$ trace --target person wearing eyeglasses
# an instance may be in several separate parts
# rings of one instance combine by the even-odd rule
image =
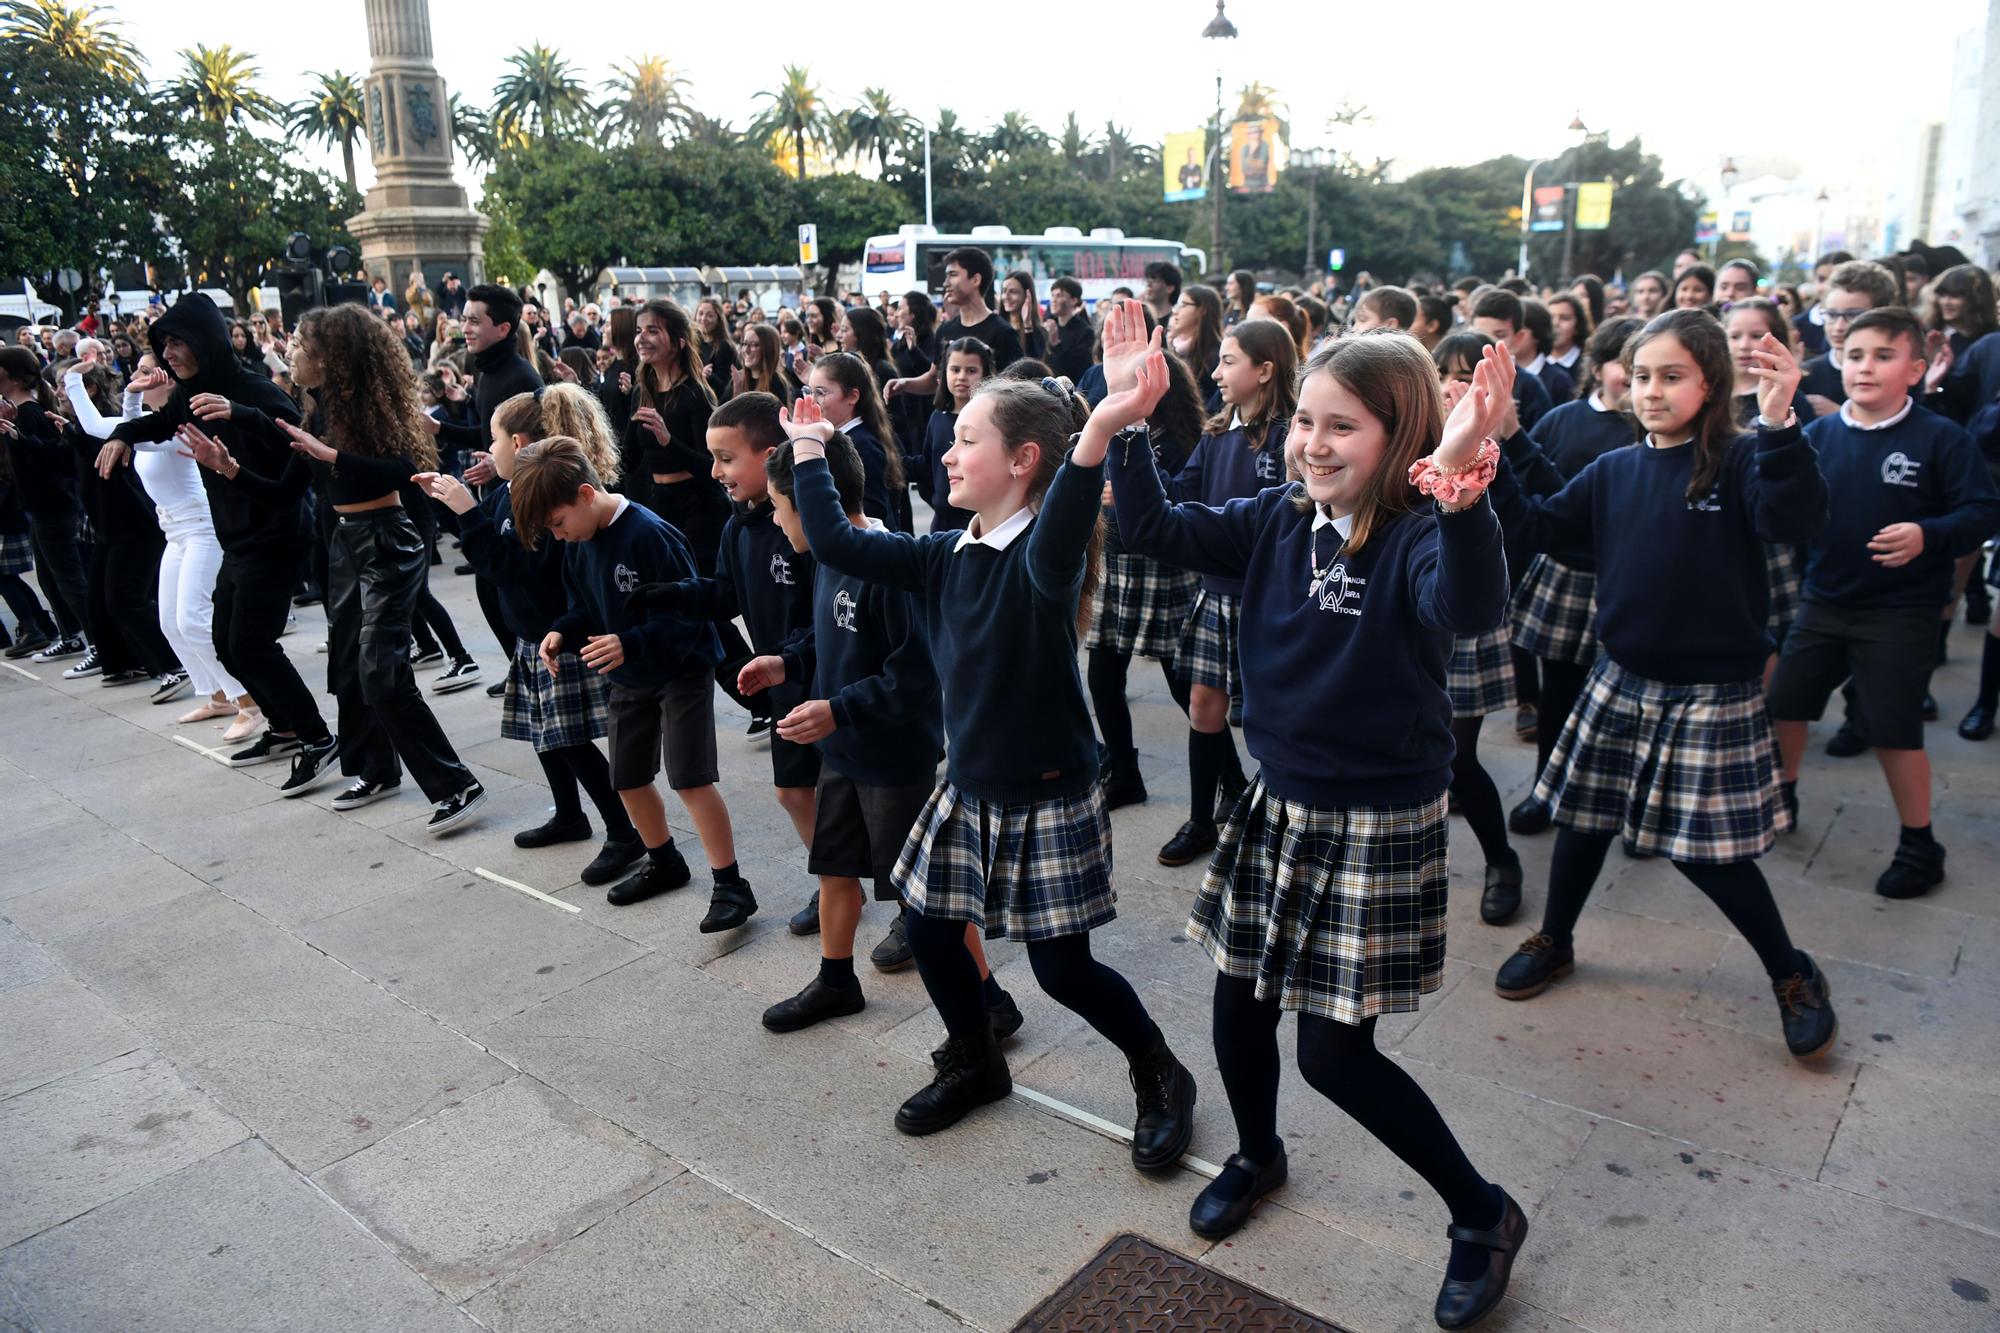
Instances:
[[[1799,389],[1812,404],[1816,416],[1823,417],[1838,411],[1847,396],[1842,384],[1840,361],[1847,330],[1856,318],[1874,308],[1896,304],[1900,298],[1899,282],[1887,268],[1869,261],[1849,261],[1834,267],[1822,286],[1819,306],[1829,351],[1804,363]]]

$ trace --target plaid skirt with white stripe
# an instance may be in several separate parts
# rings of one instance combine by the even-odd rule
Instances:
[[[942,778],[913,824],[890,879],[909,911],[942,919],[975,923],[988,936],[1030,941],[1082,934],[1116,918],[1116,895],[1112,885],[1112,837],[1099,783],[1074,796],[1031,802],[1007,803],[982,801]]]
[[[1085,647],[1170,661],[1174,659],[1199,590],[1199,576],[1150,558],[1121,552],[1104,555],[1101,583],[1097,594],[1095,622]]]
[[[1478,636],[1456,638],[1448,669],[1447,686],[1454,718],[1480,717],[1510,707],[1514,703],[1515,686],[1507,629],[1503,626]]]
[[[1318,808],[1269,795],[1260,776],[1224,826],[1186,932],[1204,947],[1223,974],[1256,982],[1256,998],[1349,1024],[1418,1007],[1420,996],[1440,988],[1446,943],[1447,847],[1446,796],[1407,806]]]
[[[30,572],[34,565],[30,533],[15,534],[0,534],[0,576],[14,575],[19,576]]]
[[[1796,616],[1801,599],[1802,577],[1800,563],[1795,549],[1787,545],[1767,543],[1765,547],[1767,576],[1769,584],[1769,610],[1767,618],[1767,631],[1774,645],[1781,647]]]
[[[540,661],[536,646],[518,639],[503,695],[501,734],[504,738],[531,742],[538,753],[590,742],[607,734],[608,690],[605,678],[587,667],[575,653],[559,653],[560,672],[552,676]]]
[[[1599,653],[1594,628],[1595,571],[1575,568],[1547,555],[1535,555],[1510,603],[1508,622],[1513,644],[1538,658],[1589,666]]]
[[[1227,691],[1230,699],[1229,724],[1241,726],[1242,690],[1239,651],[1239,597],[1202,590],[1198,592],[1173,661],[1174,671],[1191,683]]]
[[[1678,862],[1729,864],[1763,855],[1793,822],[1780,796],[1778,752],[1759,680],[1714,684],[1678,684],[1655,681],[1626,671],[1606,657],[1597,662],[1535,786],[1535,799],[1552,810],[1554,823],[1583,832],[1621,834],[1628,848]]]

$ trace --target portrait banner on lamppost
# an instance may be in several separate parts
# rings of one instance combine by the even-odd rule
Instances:
[[[1228,189],[1241,193],[1268,193],[1273,190],[1284,165],[1285,152],[1280,136],[1280,124],[1276,118],[1238,120],[1230,126]]]
[[[1169,134],[1165,138],[1162,155],[1164,202],[1178,202],[1200,200],[1206,196],[1207,165],[1205,159],[1207,129],[1197,129]]]

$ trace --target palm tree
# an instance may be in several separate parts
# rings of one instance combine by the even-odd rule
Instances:
[[[559,132],[589,121],[591,109],[590,93],[567,59],[537,41],[529,47],[518,49],[504,62],[511,69],[495,87],[492,121],[503,146],[510,140],[538,134],[545,143],[554,143]]]
[[[108,11],[91,4],[67,5],[58,0],[6,0],[0,7],[0,40],[17,43],[42,55],[52,64],[78,67],[128,83],[143,83],[143,58],[133,45],[115,30],[118,24]]]
[[[643,55],[630,60],[625,67],[614,67],[614,76],[601,86],[615,95],[599,107],[600,122],[606,134],[623,136],[632,143],[655,146],[663,145],[668,131],[684,131],[691,111],[684,94],[689,82],[661,56]]]
[[[1076,113],[1072,110],[1068,113],[1058,141],[1059,150],[1066,163],[1073,167],[1079,166],[1089,151],[1088,137],[1077,119]]]
[[[689,113],[685,135],[687,139],[714,146],[725,146],[734,144],[742,137],[729,120],[714,118],[696,110]]]
[[[783,80],[777,89],[759,93],[757,97],[770,103],[751,125],[749,134],[756,141],[775,145],[788,140],[795,156],[798,179],[805,179],[807,146],[824,147],[831,137],[832,117],[806,66],[786,65]]]
[[[860,156],[874,155],[879,170],[886,173],[888,153],[892,147],[904,141],[909,135],[914,119],[897,104],[887,89],[872,87],[864,90],[859,103],[846,114],[844,122],[848,147]]]
[[[363,130],[365,119],[363,87],[351,76],[338,70],[330,74],[316,73],[317,85],[309,97],[293,104],[288,110],[290,135],[293,139],[340,145],[347,182],[351,190],[358,190],[355,162],[355,141]]]
[[[987,136],[986,145],[989,152],[998,158],[1011,159],[1037,148],[1046,149],[1049,137],[1018,111],[1009,110]]]
[[[1102,150],[1106,163],[1106,182],[1117,180],[1121,157],[1129,167],[1135,156],[1132,142],[1127,132],[1113,121],[1108,120],[1105,125]]]
[[[253,85],[258,73],[250,53],[239,51],[227,43],[213,49],[200,44],[182,52],[184,67],[181,74],[166,87],[171,104],[218,128],[233,122],[275,122],[284,118],[286,107]]]
[[[497,158],[498,146],[491,118],[485,110],[464,103],[459,92],[449,95],[448,110],[452,142],[470,166],[489,165]]]
[[[960,124],[955,112],[947,108],[940,108],[931,137],[931,150],[934,167],[947,176],[962,174],[970,162],[976,143],[976,137]]]

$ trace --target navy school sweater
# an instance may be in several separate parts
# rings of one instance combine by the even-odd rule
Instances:
[[[1536,374],[1548,395],[1551,405],[1550,410],[1574,401],[1576,397],[1576,381],[1569,369],[1546,360]]]
[[[1233,499],[1253,497],[1266,488],[1285,485],[1287,479],[1283,448],[1289,421],[1273,421],[1266,426],[1261,444],[1253,446],[1241,424],[1217,434],[1204,434],[1188,455],[1184,465],[1163,488],[1169,500],[1219,507]],[[1241,596],[1245,587],[1241,577],[1206,572],[1201,583],[1205,590],[1218,595]]]
[[[1830,350],[1826,353],[1809,359],[1802,363],[1798,394],[1822,396],[1837,404],[1844,403],[1847,397],[1840,369]]]
[[[864,467],[863,511],[866,516],[882,519],[886,523],[892,521],[887,473],[887,456],[883,444],[864,421],[857,417],[843,433],[856,448]]]
[[[957,413],[940,409],[933,411],[927,422],[924,443],[924,474],[929,491],[925,498],[933,511],[932,532],[964,530],[973,514],[950,504],[947,476],[943,458],[953,445]]]
[[[708,621],[728,621],[740,614],[748,627],[750,644],[758,655],[782,655],[791,641],[810,632],[813,622],[814,562],[810,554],[796,553],[776,520],[770,503],[736,508],[723,529],[715,578],[691,577],[678,583],[683,596],[681,609],[691,616]],[[769,691],[774,708],[786,709],[806,699],[804,679],[789,680]]]
[[[1343,555],[1333,527],[1313,528],[1314,514],[1294,504],[1298,484],[1275,487],[1216,507],[1197,503],[1168,504],[1154,470],[1137,453],[1136,435],[1113,441],[1110,466],[1122,538],[1130,550],[1202,573],[1240,580],[1245,740],[1271,792],[1315,806],[1380,806],[1430,801],[1447,788],[1454,751],[1447,674],[1455,637],[1484,633],[1502,623],[1508,598],[1508,577],[1499,524],[1487,502],[1455,515],[1435,515],[1429,505],[1380,524],[1360,552]],[[1311,572],[1315,568],[1332,570],[1315,592]]]
[[[478,574],[491,580],[498,597],[503,619],[512,634],[535,646],[570,606],[563,579],[564,544],[545,533],[532,551],[522,546],[512,521],[510,484],[501,481],[475,508],[460,516],[460,540],[467,560]],[[566,651],[578,651],[581,642],[565,642]]]
[[[1830,520],[1807,552],[1803,597],[1856,610],[1920,606],[1941,607],[1950,601],[1954,562],[2000,531],[2000,501],[1979,450],[1963,428],[1937,414],[1913,408],[1899,423],[1876,430],[1856,428],[1836,413],[1813,421],[1804,434],[1816,451],[1829,493]],[[1886,525],[1916,522],[1925,531],[1923,552],[1906,566],[1890,569],[1876,562],[1866,544]]]
[[[1518,374],[1514,377],[1513,394],[1519,424],[1523,430],[1532,431],[1536,424],[1554,408],[1555,404],[1543,382],[1536,375]]]
[[[1532,431],[1517,434],[1503,444],[1503,454],[1522,490],[1529,495],[1548,496],[1557,493],[1574,476],[1603,453],[1632,444],[1637,433],[1636,424],[1627,413],[1597,410],[1587,399],[1563,403],[1543,417]],[[1547,552],[1562,563],[1578,570],[1594,570],[1595,555],[1588,543]],[[1524,573],[1531,551],[1527,548],[1525,531],[1517,529],[1509,533],[1510,567],[1517,578]]]
[[[654,610],[635,620],[623,610],[626,596],[644,582],[677,582],[697,575],[695,559],[682,534],[643,506],[627,503],[617,518],[589,541],[565,543],[563,575],[570,606],[549,628],[562,634],[565,651],[578,652],[591,634],[618,634],[626,661],[607,675],[611,684],[640,689],[659,686],[677,676],[712,670],[723,658],[719,637],[711,624],[671,610]]]
[[[825,762],[836,771],[861,785],[910,786],[933,783],[943,742],[939,683],[924,639],[915,623],[912,595],[818,564],[813,577],[812,622],[808,632],[792,641],[784,652],[788,680],[810,684],[810,697],[828,700],[837,729],[816,743]]]
[[[1614,662],[1640,676],[1673,683],[1726,683],[1757,679],[1772,647],[1766,633],[1769,596],[1763,542],[1802,544],[1815,539],[1827,522],[1827,486],[1801,430],[1795,427],[1737,437],[1728,447],[1715,487],[1699,502],[1686,499],[1695,450],[1689,446],[1656,450],[1642,443],[1604,453],[1548,499],[1524,495],[1510,468],[1502,469],[1489,493],[1509,525],[1521,523],[1531,548],[1547,551],[1586,547],[1596,555],[1597,636]]]
[[[961,533],[934,533],[923,537],[857,528],[846,518],[824,460],[809,459],[796,464],[796,497],[814,555],[823,566],[913,594],[941,689],[943,717],[951,739],[946,776],[958,789],[985,801],[1028,802],[1073,796],[1087,790],[1099,775],[1095,737],[1078,670],[1076,621],[1089,539],[1098,521],[1104,472],[1065,461],[1045,496],[1038,516],[1002,550],[978,543],[954,551]]]

